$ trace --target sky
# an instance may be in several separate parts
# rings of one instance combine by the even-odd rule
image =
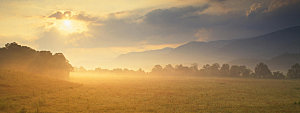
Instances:
[[[31,47],[38,50],[49,50],[55,53],[62,52],[73,66],[83,66],[87,68],[103,67],[104,68],[114,68],[119,66],[110,64],[118,55],[133,52],[160,49],[167,47],[173,48],[191,41],[203,41],[226,40],[252,37],[289,27],[300,25],[300,0],[115,0],[111,1],[103,0],[6,0],[0,0],[0,43],[3,47],[6,43],[14,42]]]

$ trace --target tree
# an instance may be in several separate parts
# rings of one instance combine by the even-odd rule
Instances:
[[[277,72],[273,72],[273,77],[277,79],[284,79],[285,77],[283,73],[279,71],[275,71]]]
[[[145,74],[145,71],[140,68],[137,70],[138,75],[139,74]]]
[[[214,63],[211,67],[214,72],[218,72],[220,67],[221,66],[217,63]]]
[[[181,63],[180,65],[176,65],[175,68],[175,69],[178,75],[179,74],[188,74],[189,72],[189,67],[185,66],[184,67]]]
[[[295,64],[291,67],[292,68],[288,70],[287,77],[292,79],[296,79],[300,78],[300,65],[297,63]]]
[[[245,66],[241,66],[233,65],[230,69],[230,76],[239,77],[250,77],[252,72],[252,71]]]
[[[251,77],[251,75],[252,71],[245,66],[240,66],[240,70],[242,78],[243,77]]]
[[[163,72],[162,71],[163,69],[161,65],[155,65],[152,70],[152,72],[157,73]]]
[[[197,72],[198,70],[198,64],[197,63],[193,63],[193,65],[192,63],[190,68],[193,72]]]
[[[22,46],[17,44],[16,42],[11,42],[13,43],[9,43],[5,44],[5,48],[8,49],[21,48]]]
[[[204,69],[199,70],[205,75],[215,76],[219,75],[219,71],[220,65],[217,63],[212,64],[211,66],[208,64],[204,65],[203,68]]]
[[[236,65],[232,65],[234,66],[231,66],[230,71],[230,76],[238,77],[242,76],[241,75],[240,67]]]
[[[225,76],[229,76],[230,68],[229,64],[223,64],[221,68],[220,69],[220,75]]]
[[[256,65],[255,70],[255,77],[260,78],[272,78],[272,74],[270,70],[267,65],[263,63],[260,63]]]
[[[0,69],[11,70],[16,70],[22,72],[33,73],[31,74],[46,75],[55,76],[60,78],[64,77],[65,78],[69,76],[69,72],[73,69],[72,67],[62,53],[57,53],[53,55],[50,51],[37,51],[31,48],[26,46],[22,46],[14,42],[13,43],[9,43],[5,44],[5,47],[1,48],[0,51]]]
[[[174,72],[175,69],[174,68],[171,64],[169,64],[165,66],[163,70],[165,72]]]
[[[200,69],[200,73],[204,75],[210,75],[209,71],[210,65],[208,64],[204,65],[203,65],[202,69]]]

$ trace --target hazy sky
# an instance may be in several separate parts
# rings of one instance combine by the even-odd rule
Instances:
[[[63,52],[73,66],[84,66],[89,68],[96,67],[102,67],[106,68],[113,67],[113,65],[108,65],[110,60],[121,54],[136,51],[142,51],[167,47],[174,47],[192,41],[205,41],[244,38],[255,36],[292,26],[300,25],[300,0],[114,0],[112,1],[104,0],[9,0],[0,0],[0,43],[3,47],[5,43],[11,42],[15,42],[32,47],[39,50],[50,50],[56,52]]]

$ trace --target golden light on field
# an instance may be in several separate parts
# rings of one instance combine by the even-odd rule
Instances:
[[[80,33],[87,31],[87,26],[85,22],[74,20],[64,19],[66,20],[56,20],[56,22],[55,26],[61,33],[65,34]]]

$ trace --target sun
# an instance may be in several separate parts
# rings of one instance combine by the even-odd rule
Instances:
[[[87,31],[87,27],[86,23],[85,23],[81,21],[72,20],[68,19],[64,19],[66,20],[58,20],[56,21],[56,25],[55,25],[59,31],[60,31],[64,34],[82,33],[83,32]]]
[[[69,20],[65,20],[63,21],[64,25],[64,26],[68,27],[72,27],[72,22]]]

